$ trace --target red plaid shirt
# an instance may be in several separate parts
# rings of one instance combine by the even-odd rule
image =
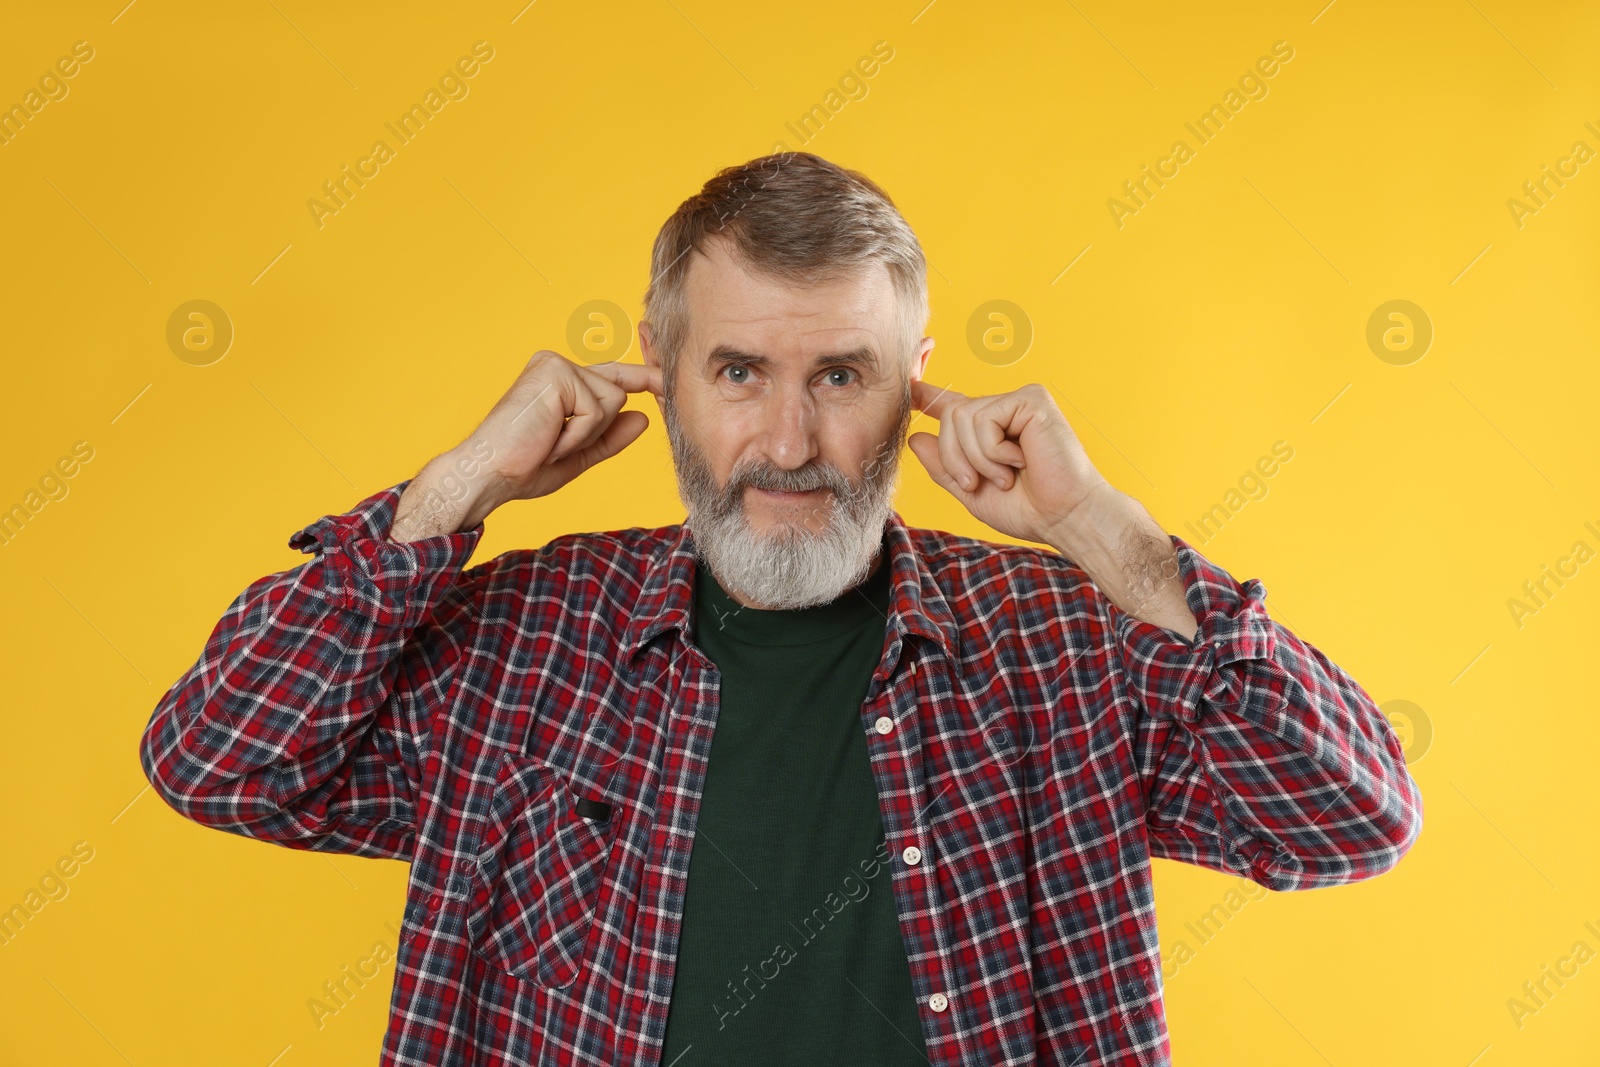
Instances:
[[[405,859],[411,870],[383,1065],[657,1064],[667,1016],[696,818],[718,707],[718,672],[691,641],[694,554],[683,525],[567,535],[466,568],[483,528],[402,544],[386,540],[403,482],[295,534],[289,543],[315,558],[249,585],[220,620],[196,663],[159,702],[140,743],[147,777],[177,812],[211,827],[300,849]],[[892,586],[883,653],[860,711],[887,839],[892,885],[929,1058],[936,1065],[1034,1064],[1151,1067],[1169,1060],[1149,859],[1178,859],[1286,891],[1354,882],[1391,869],[1420,832],[1421,800],[1393,730],[1365,691],[1320,652],[1268,617],[1259,580],[1241,584],[1174,535],[1188,604],[1202,624],[1196,644],[1118,610],[1071,561],[1054,552],[909,527],[894,513],[885,531]]]

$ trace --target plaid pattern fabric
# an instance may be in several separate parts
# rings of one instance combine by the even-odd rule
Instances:
[[[206,826],[290,847],[406,860],[411,867],[383,1065],[657,1064],[660,1056],[697,812],[718,706],[717,670],[689,640],[695,558],[683,525],[570,535],[467,568],[483,527],[405,544],[385,538],[405,481],[295,533],[289,543],[314,558],[248,585],[219,621],[195,664],[159,701],[139,750],[147,777],[174,810]],[[1149,858],[1178,859],[1286,891],[1353,882],[1391,869],[1420,832],[1421,800],[1397,738],[1366,692],[1330,660],[1265,614],[1261,582],[1240,583],[1174,535],[1188,603],[1202,624],[1196,643],[1119,611],[1071,561],[1054,552],[908,527],[896,512],[885,531],[892,586],[882,657],[860,712],[883,817],[891,880],[929,1056],[934,1065],[1060,1064],[1152,1067],[1169,1061]]]

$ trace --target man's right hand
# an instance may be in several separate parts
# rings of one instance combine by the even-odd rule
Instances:
[[[391,541],[410,541],[472,528],[502,503],[551,494],[598,462],[616,454],[639,437],[649,424],[644,412],[621,410],[629,393],[648,391],[661,398],[662,381],[659,367],[618,363],[581,366],[552,351],[542,349],[531,358],[514,383],[465,442],[431,460],[403,491],[389,535]]]

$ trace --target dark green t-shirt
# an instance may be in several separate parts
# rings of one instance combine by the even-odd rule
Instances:
[[[927,1057],[892,888],[890,862],[860,709],[883,650],[890,585],[887,554],[864,582],[829,604],[787,612],[744,608],[727,595],[702,562],[696,566],[695,641],[720,672],[719,710],[689,867],[684,916],[665,1038],[662,1067],[843,1064],[926,1065]]]

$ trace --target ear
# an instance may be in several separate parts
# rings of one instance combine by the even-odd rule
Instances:
[[[927,363],[935,342],[934,337],[924,337],[921,341],[917,350],[912,357],[909,380],[923,380]]]
[[[652,337],[652,330],[649,322],[641,320],[638,327],[639,331],[640,344],[643,361],[647,366],[660,368],[658,353],[654,347]],[[660,410],[663,402],[663,396],[651,394]],[[664,388],[670,389],[670,385],[664,382]]]
[[[652,344],[650,323],[641,320],[638,327],[643,361],[647,366],[659,366],[658,361]]]

